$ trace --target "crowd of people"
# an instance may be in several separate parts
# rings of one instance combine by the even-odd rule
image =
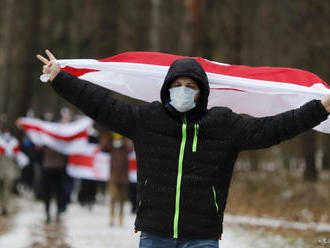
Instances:
[[[16,122],[16,126],[20,129],[20,139],[13,137],[12,132],[16,127],[7,125],[3,120],[0,124],[0,209],[2,215],[7,215],[11,213],[9,200],[14,193],[22,193],[17,186],[22,185],[24,189],[32,191],[35,199],[43,202],[45,210],[45,222],[49,223],[54,220],[59,222],[71,201],[76,201],[82,206],[92,210],[93,206],[96,201],[101,201],[103,202],[109,192],[110,198],[109,224],[112,226],[116,224],[123,225],[123,208],[125,200],[130,200],[132,207],[132,213],[136,212],[136,174],[136,161],[131,159],[134,149],[132,141],[116,133],[105,131],[95,125],[91,126],[88,130],[88,142],[97,145],[101,151],[110,155],[109,176],[108,181],[91,179],[82,177],[78,178],[73,177],[67,171],[67,166],[70,159],[70,155],[62,153],[50,146],[35,144],[31,138],[27,134],[19,121]],[[66,108],[62,108],[58,119],[53,118],[55,115],[51,112],[45,112],[41,119],[48,122],[65,123],[69,123],[75,119],[70,109]],[[20,168],[15,153],[19,149],[30,159],[26,166]],[[116,211],[117,206],[120,211],[117,215]],[[118,222],[114,219],[118,214]],[[18,144],[14,148],[14,144]]]

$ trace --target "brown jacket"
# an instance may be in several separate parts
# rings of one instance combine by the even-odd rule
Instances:
[[[118,184],[128,184],[128,154],[133,150],[133,146],[131,141],[124,137],[120,137],[114,133],[110,132],[106,134],[101,138],[101,146],[102,150],[111,154],[111,161],[110,178],[108,182]]]

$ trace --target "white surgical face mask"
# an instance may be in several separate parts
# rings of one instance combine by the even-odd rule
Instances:
[[[195,96],[199,91],[184,86],[180,86],[180,87],[171,88],[169,89],[170,95],[170,103],[177,111],[182,112],[186,112],[194,108],[196,105],[194,100]]]

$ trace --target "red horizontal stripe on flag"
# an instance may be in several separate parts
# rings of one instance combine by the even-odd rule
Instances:
[[[18,145],[14,147],[14,154],[17,154],[19,152],[20,148],[20,146]]]
[[[72,165],[89,167],[93,167],[94,158],[90,156],[76,154],[74,155],[70,155],[68,161],[69,159],[68,164]]]
[[[136,171],[137,169],[137,161],[135,160],[128,160],[128,163],[129,171]]]
[[[24,130],[34,130],[39,132],[44,133],[50,136],[60,140],[66,141],[70,141],[77,138],[83,138],[88,136],[87,131],[85,130],[81,131],[81,132],[74,135],[62,136],[64,135],[58,135],[50,132],[40,127],[27,124],[23,123],[22,126]]]
[[[246,91],[238,89],[232,88],[209,88],[212,90],[228,90],[235,91],[244,92]]]
[[[258,80],[278,82],[284,83],[295,84],[310,87],[315,84],[320,83],[324,85],[325,87],[330,88],[323,80],[316,75],[310,72],[298,69],[289,68],[281,67],[254,67],[239,65],[234,65],[224,66],[212,63],[201,58],[196,58],[207,72],[229,76]]]
[[[0,146],[0,155],[4,154],[5,150],[4,148]]]
[[[187,56],[182,56],[170,54],[155,52],[126,52],[107,58],[98,60],[98,61],[103,62],[121,62],[134,63],[138,63],[156,65],[169,66],[176,60],[181,58],[185,58]]]
[[[99,70],[83,68],[76,68],[68,66],[65,67],[60,70],[65,71],[66,71],[78,77],[90,72],[95,72],[99,71]]]
[[[199,57],[192,57],[200,63],[206,72],[225,75],[228,76],[239,77],[251,79],[287,83],[301,85],[309,87],[317,83],[322,83],[325,87],[330,88],[323,80],[316,75],[310,72],[298,69],[282,67],[253,67],[241,65],[223,65],[209,61]],[[181,56],[155,52],[126,52],[104,59],[97,60],[101,62],[115,62],[138,63],[153,65],[169,66],[176,60],[182,58],[186,58],[185,56]]]

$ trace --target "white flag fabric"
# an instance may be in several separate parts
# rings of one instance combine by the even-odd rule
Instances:
[[[45,121],[38,119],[25,117],[19,119],[22,127],[25,131],[27,135],[35,145],[40,146],[46,146],[57,151],[58,152],[67,155],[84,151],[86,143],[88,142],[88,134],[87,130],[92,124],[92,120],[86,117],[69,123],[57,123]]]
[[[326,94],[330,94],[330,88],[324,81],[314,74],[307,71],[296,69],[280,67],[252,67],[240,65],[229,65],[211,61],[199,57],[195,58],[202,66],[206,72],[210,83],[209,107],[218,106],[227,106],[237,113],[242,113],[257,117],[267,116],[277,114],[298,107],[311,100],[316,99],[320,99]],[[167,72],[171,63],[177,59],[184,58],[183,56],[152,52],[128,52],[104,59],[99,60],[91,59],[69,59],[59,60],[62,70],[67,71],[83,79],[125,95],[131,97],[149,102],[157,100],[160,100],[160,90]],[[313,129],[330,134],[330,121],[328,119]]]
[[[16,153],[16,158],[17,164],[21,167],[19,168],[24,168],[26,166],[30,163],[30,160],[28,156],[24,153],[20,151],[18,151],[17,155]]]
[[[22,168],[28,165],[29,163],[29,158],[22,152],[21,152],[19,143],[17,139],[15,137],[11,136],[5,137],[5,135],[0,135],[0,157],[3,156],[7,156],[16,160],[17,164]]]
[[[0,135],[0,155],[5,155],[8,157],[13,158],[16,156],[20,149],[18,140],[14,137],[9,135],[5,137],[5,135]]]
[[[110,170],[111,156],[107,153],[101,152],[99,146],[95,144],[88,143],[85,146],[84,152],[79,153],[70,155],[68,161],[67,168],[67,172],[71,177],[83,179],[87,179],[101,181],[107,181],[110,176]]]

